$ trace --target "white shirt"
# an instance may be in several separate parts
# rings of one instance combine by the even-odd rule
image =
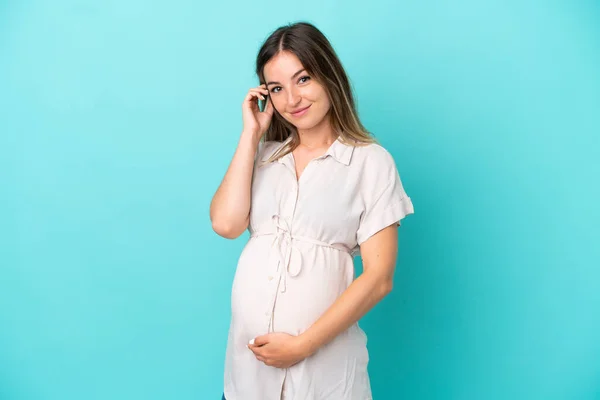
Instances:
[[[293,154],[289,154],[273,162],[260,166],[258,162],[265,160],[285,143],[275,142],[260,143],[253,174],[249,231],[251,235],[239,258],[231,295],[231,318],[225,362],[224,393],[227,400],[365,400],[372,399],[367,366],[369,360],[366,335],[356,323],[309,357],[287,369],[272,368],[259,361],[246,346],[251,339],[272,332],[283,332],[298,336],[308,329],[335,301],[354,280],[353,256],[359,254],[359,246],[375,233],[414,212],[411,200],[405,193],[392,156],[381,145],[353,146],[343,144],[338,138],[323,156],[311,160],[297,181]]]

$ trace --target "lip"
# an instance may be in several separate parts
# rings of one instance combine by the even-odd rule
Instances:
[[[308,106],[294,113],[291,113],[292,116],[297,117],[304,115],[310,107],[311,105]]]

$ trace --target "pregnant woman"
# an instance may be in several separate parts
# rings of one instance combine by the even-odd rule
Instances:
[[[257,55],[256,70],[260,85],[249,90],[242,104],[243,128],[233,159],[211,203],[210,214],[213,230],[222,236],[233,240],[249,229],[250,237],[239,258],[231,295],[231,320],[226,353],[223,397],[230,400],[367,400],[372,398],[367,366],[369,358],[366,346],[366,336],[357,321],[391,291],[397,252],[397,228],[401,219],[414,212],[411,200],[405,192],[393,158],[360,123],[347,76],[329,41],[316,27],[306,22],[278,27],[266,40]],[[358,254],[363,260],[363,273],[355,279],[353,259]]]

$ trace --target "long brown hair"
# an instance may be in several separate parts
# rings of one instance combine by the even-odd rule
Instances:
[[[256,61],[256,73],[261,84],[265,84],[264,67],[274,56],[283,51],[288,51],[296,55],[310,76],[324,86],[331,103],[331,108],[328,114],[333,128],[340,136],[341,141],[353,145],[364,145],[376,142],[375,138],[368,132],[359,120],[351,87],[346,73],[331,44],[324,34],[313,25],[307,22],[297,22],[297,23],[281,26],[271,33],[259,50]],[[263,137],[263,141],[274,141],[283,142],[289,139],[288,143],[271,156],[267,162],[277,159],[294,150],[301,143],[295,127],[274,110],[273,117],[269,126]]]

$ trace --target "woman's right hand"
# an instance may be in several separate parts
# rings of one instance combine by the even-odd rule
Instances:
[[[245,98],[242,106],[243,124],[243,130],[253,135],[257,141],[263,136],[270,124],[273,113],[273,107],[271,99],[267,98],[269,93],[265,85],[264,84],[257,87],[251,88]],[[258,99],[264,100],[267,99],[267,103],[265,110],[261,112],[258,105]]]

